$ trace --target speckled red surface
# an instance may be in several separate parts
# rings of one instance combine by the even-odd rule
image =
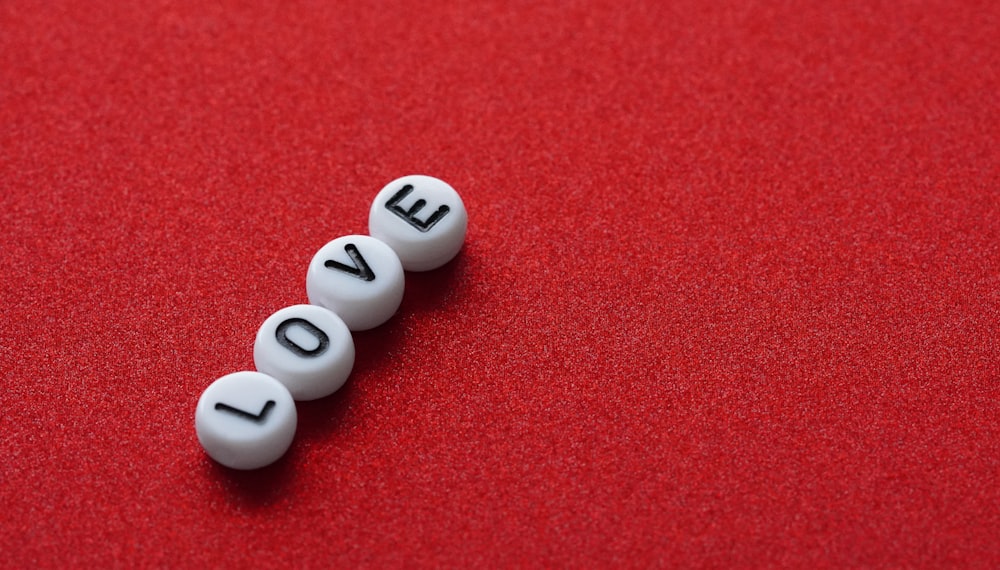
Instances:
[[[7,2],[0,3],[0,299],[0,552],[11,567],[197,566],[402,567],[788,566],[997,567],[1000,563],[1000,11],[996,2],[497,2],[469,5],[411,1],[366,7],[324,2]],[[300,407],[299,433],[285,459],[257,473],[230,472],[207,459],[194,436],[193,415],[198,395],[215,377],[252,366],[252,342],[259,323],[280,307],[305,301],[304,274],[312,254],[335,236],[365,231],[369,202],[387,181],[411,172],[439,176],[461,192],[471,215],[466,247],[453,264],[427,274],[409,274],[402,309],[386,326],[356,336],[358,365],[344,390]]]

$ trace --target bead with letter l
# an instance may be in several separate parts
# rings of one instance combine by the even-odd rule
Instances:
[[[198,439],[208,455],[221,464],[236,469],[246,470],[259,468],[275,462],[288,450],[296,431],[297,419],[295,404],[288,390],[277,380],[261,372],[243,371],[222,376],[206,388],[199,399],[195,413],[195,426]]]

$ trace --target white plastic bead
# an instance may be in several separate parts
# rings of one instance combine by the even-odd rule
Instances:
[[[264,321],[257,334],[254,346],[254,360],[257,370],[273,377],[285,385],[295,400],[313,400],[332,394],[345,383],[353,367],[355,356],[355,348],[351,334],[343,320],[328,309],[314,305],[294,305],[279,310]]]
[[[312,259],[308,269],[306,281],[309,303],[327,308],[337,314],[352,331],[367,330],[383,324],[397,311],[401,303],[404,289],[404,275],[401,263],[395,252],[387,245],[373,236],[351,235],[338,238],[323,246]]]
[[[376,196],[370,210],[369,219],[369,233],[388,244],[398,255],[404,268],[409,271],[426,271],[442,266],[456,256],[463,244],[467,230],[468,216],[460,196],[450,185],[439,179],[422,175],[409,175],[390,182]]]
[[[216,461],[231,468],[245,470],[260,468],[276,461],[288,450],[296,430],[297,416],[294,402],[288,390],[274,378],[260,372],[244,371],[223,376],[211,384],[202,394],[198,402],[195,415],[195,425],[198,439],[205,451]]]

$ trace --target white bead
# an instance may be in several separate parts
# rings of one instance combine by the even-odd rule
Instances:
[[[464,242],[468,220],[467,212],[459,195],[450,185],[436,178],[420,175],[409,175],[390,182],[377,195],[371,207],[369,217],[369,233],[388,244],[398,255],[404,268],[409,271],[426,271],[442,266],[456,256]]]
[[[285,385],[295,400],[313,400],[332,394],[344,384],[354,366],[355,348],[351,334],[343,320],[331,311],[317,305],[295,305],[281,309],[264,321],[257,334],[254,346],[254,360],[257,370],[273,377]]]
[[[244,371],[223,376],[211,384],[202,394],[196,407],[195,420],[197,436],[203,448],[216,461],[231,468],[245,470],[263,467],[279,459],[289,448],[296,430],[297,416],[294,402],[288,390],[274,378],[259,372]]]
[[[309,303],[327,308],[340,316],[350,330],[356,331],[371,329],[387,321],[398,309],[402,300],[404,285],[404,273],[399,258],[389,246],[374,237],[358,235],[338,237],[321,248],[312,259],[308,269],[306,283]]]

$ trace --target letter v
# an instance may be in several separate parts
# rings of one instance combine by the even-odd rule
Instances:
[[[325,261],[324,266],[331,269],[335,269],[341,271],[365,281],[374,281],[375,275],[358,249],[355,244],[350,243],[345,245],[344,249],[354,264],[353,267],[337,261],[331,260]]]

